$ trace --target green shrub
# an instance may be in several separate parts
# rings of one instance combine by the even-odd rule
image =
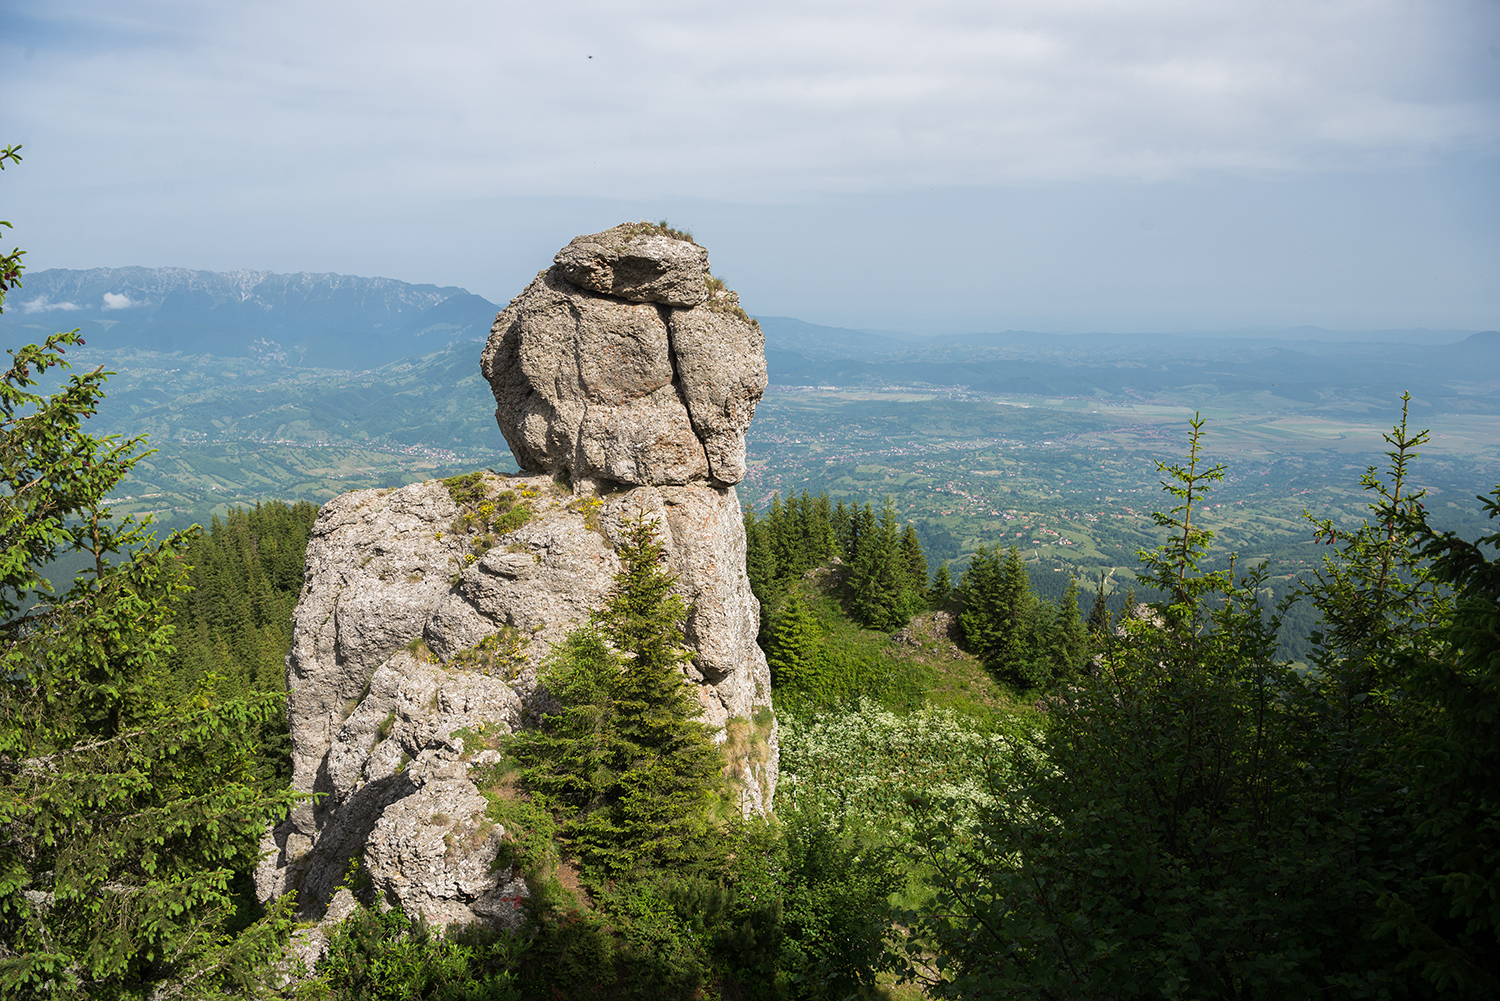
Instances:
[[[903,887],[907,879],[900,850],[873,840],[855,825],[812,808],[784,811],[784,891],[782,918],[781,978],[787,994],[797,999],[846,998],[873,988],[877,969],[883,965],[884,946],[894,918],[891,897]]]
[[[481,502],[487,495],[484,472],[476,471],[464,475],[447,478],[442,481],[447,489],[453,502],[461,508],[471,507]]]
[[[298,988],[299,998],[323,997],[331,1001],[411,1001],[425,998],[434,1001],[509,1001],[522,998],[517,972],[531,939],[479,924],[438,933],[424,922],[407,918],[398,908],[382,913],[361,907],[333,930],[327,955],[318,963],[313,981]]]
[[[489,522],[488,529],[497,535],[504,535],[515,531],[529,522],[533,516],[533,512],[529,506],[522,504],[511,508]]]

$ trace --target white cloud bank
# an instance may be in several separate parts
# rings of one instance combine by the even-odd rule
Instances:
[[[1129,0],[861,0],[501,2],[272,2],[250,6],[166,2],[130,6],[61,0],[44,17],[72,46],[20,75],[11,104],[125,156],[110,159],[120,173],[172,178],[206,169],[251,186],[308,180],[340,192],[419,188],[460,197],[504,194],[679,195],[739,199],[896,188],[1096,178],[1158,180],[1208,171],[1264,174],[1391,165],[1455,152],[1500,149],[1500,62],[1491,53],[1500,7],[1471,0]]]
[[[52,302],[48,296],[40,296],[34,299],[19,304],[23,314],[35,314],[44,312],[59,311],[67,312],[81,310],[81,306],[70,301]]]
[[[121,294],[105,292],[103,296],[103,307],[107,310],[119,310],[146,305],[143,301],[132,300],[127,294]]]
[[[504,302],[570,237],[629,218],[666,216],[698,233],[753,310],[844,324],[913,329],[1103,329],[1267,324],[1497,326],[1500,312],[1500,4],[1492,0],[560,0],[332,0],[213,5],[181,0],[57,0],[30,5],[1,0],[0,89],[6,96],[6,142],[25,142],[27,161],[0,190],[33,268],[131,264],[326,271],[458,284]]]

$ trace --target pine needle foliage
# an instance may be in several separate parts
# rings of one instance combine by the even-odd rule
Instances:
[[[1169,530],[1169,541],[1163,549],[1143,552],[1139,555],[1147,571],[1141,578],[1175,597],[1178,605],[1228,584],[1230,578],[1224,574],[1197,573],[1198,564],[1209,548],[1215,533],[1193,524],[1194,509],[1214,483],[1223,479],[1225,467],[1221,464],[1207,465],[1203,455],[1204,419],[1196,413],[1191,420],[1186,464],[1156,461],[1157,469],[1167,477],[1160,482],[1164,491],[1179,502],[1171,506],[1167,512],[1153,512],[1152,517],[1157,526]]]
[[[1411,433],[1404,408],[1383,470],[1369,469],[1361,482],[1372,493],[1371,518],[1352,532],[1315,522],[1333,552],[1300,595],[1316,604],[1324,623],[1310,671],[1277,660],[1280,613],[1263,605],[1265,568],[1202,570],[1211,536],[1195,517],[1203,492],[1223,470],[1202,461],[1202,420],[1192,421],[1187,462],[1161,466],[1174,507],[1156,520],[1173,531],[1165,545],[1141,554],[1143,576],[1167,597],[1123,621],[1089,672],[1051,698],[1042,755],[988,785],[996,803],[968,835],[937,816],[922,841],[934,870],[932,906],[908,917],[914,930],[908,972],[940,997],[1494,997],[1500,990],[1500,877],[1500,808],[1495,789],[1500,573],[1480,545],[1500,548],[1500,532],[1473,544],[1427,527],[1411,467],[1426,432]],[[1500,516],[1500,487],[1485,509]]]
[[[306,546],[318,508],[305,500],[291,505],[275,502],[231,510],[222,518],[215,515],[208,530],[191,535],[183,557],[189,589],[175,601],[173,651],[166,657],[170,672],[160,685],[161,695],[188,706],[205,695],[220,701],[286,692],[285,658],[291,642],[293,613],[301,590]],[[286,719],[280,714],[261,728],[255,769],[266,789],[283,787],[290,781],[290,736]]]
[[[766,649],[768,664],[772,673],[773,688],[810,688],[817,680],[821,632],[799,589],[793,588],[788,590],[775,619],[771,637]]]
[[[72,376],[50,396],[33,391],[43,373],[68,368],[64,353],[82,342],[77,330],[11,351],[11,364],[0,376],[0,684],[0,996],[8,998],[174,996],[252,990],[289,928],[286,903],[231,943],[223,931],[234,906],[229,887],[235,871],[253,861],[261,831],[290,804],[291,793],[263,791],[253,771],[258,732],[284,710],[280,694],[221,701],[205,690],[183,706],[161,696],[171,654],[173,605],[185,589],[183,558],[189,538],[181,532],[157,541],[146,522],[114,518],[104,499],[142,456],[143,438],[91,437],[81,423],[97,411],[108,373],[100,369]],[[42,573],[49,561],[73,553],[85,553],[90,566],[58,595]]]
[[[589,626],[568,638],[541,678],[561,708],[545,717],[542,728],[515,734],[507,748],[521,762],[527,787],[566,815],[563,834],[588,866],[611,876],[640,868],[678,865],[695,857],[695,844],[708,830],[708,809],[720,785],[724,761],[681,666],[693,656],[682,640],[687,605],[672,591],[677,579],[665,566],[666,552],[653,523],[640,514],[627,521],[617,552],[623,564],[603,609]]]
[[[173,609],[185,587],[183,557],[189,539],[180,533],[158,542],[145,524],[113,518],[103,498],[139,459],[140,440],[96,439],[80,426],[103,396],[104,371],[70,377],[65,388],[46,398],[27,390],[80,339],[74,331],[19,349],[0,382],[0,541],[5,545],[0,598],[7,620],[0,630],[5,679],[0,688],[0,841],[0,994],[18,998],[88,993],[96,996],[129,995],[153,983],[200,976],[222,945],[213,932],[233,910],[228,883],[251,858],[264,824],[288,806],[290,793],[264,791],[254,768],[260,730],[280,720],[283,698],[277,694],[220,702],[203,690],[184,705],[161,696],[170,667]],[[88,554],[92,565],[58,596],[40,572],[52,558],[77,550]]]
[[[1408,952],[1405,965],[1441,988],[1500,993],[1500,788],[1495,779],[1500,773],[1500,527],[1474,542],[1431,528],[1421,507],[1407,510],[1401,525],[1434,580],[1453,590],[1452,611],[1435,629],[1439,643],[1405,652],[1396,659],[1405,688],[1435,710],[1435,726],[1405,748],[1404,763],[1415,791],[1421,817],[1420,832],[1440,866],[1419,893],[1386,897],[1387,929]],[[1477,497],[1490,519],[1500,519],[1499,486],[1488,497]],[[1495,551],[1487,558],[1483,546]]]
[[[809,572],[839,558],[846,565],[847,604],[850,615],[865,627],[894,633],[934,602],[927,558],[914,525],[899,523],[893,502],[887,497],[878,516],[871,505],[832,504],[826,492],[815,496],[805,491],[784,498],[775,493],[764,517],[747,510],[744,519],[747,542],[747,573],[754,593],[765,609],[779,604],[781,595]],[[762,642],[770,643],[768,615],[763,619]],[[946,596],[949,586],[946,582],[938,589]]]
[[[1034,593],[1028,568],[1015,546],[1003,552],[982,546],[975,553],[958,589],[964,605],[958,619],[968,646],[999,679],[1030,689],[1045,689],[1079,671],[1087,657],[1087,638],[1077,602],[1078,592],[1076,580],[1071,583],[1057,608]]]

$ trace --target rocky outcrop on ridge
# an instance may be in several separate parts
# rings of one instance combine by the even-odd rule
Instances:
[[[509,832],[490,811],[497,737],[535,722],[548,700],[536,677],[550,650],[598,608],[621,565],[614,551],[627,518],[654,520],[690,611],[684,636],[696,655],[684,670],[697,687],[706,722],[719,728],[741,810],[764,813],[774,797],[777,757],[768,668],[755,640],[760,612],[745,575],[745,538],[738,499],[729,479],[743,472],[743,431],[764,383],[764,360],[753,324],[735,311],[698,313],[715,296],[702,249],[679,239],[619,237],[619,229],[575,241],[497,320],[484,356],[484,371],[495,389],[502,429],[519,413],[577,416],[577,422],[539,439],[549,450],[516,453],[537,471],[508,477],[491,473],[342,495],[325,505],[312,532],[288,665],[294,788],[315,795],[268,835],[256,887],[266,901],[295,888],[304,917],[322,918],[341,888],[443,925],[480,919],[515,925],[527,888],[519,873],[495,866]],[[547,395],[534,388],[520,358],[536,360],[553,351]],[[657,297],[650,306],[607,296],[596,288]],[[671,440],[652,438],[648,427],[675,429]],[[305,943],[312,957],[321,938],[310,932]],[[680,305],[697,289],[704,293],[696,305]],[[536,330],[552,339],[526,341]]]
[[[710,275],[707,251],[659,226],[630,224],[573,240],[498,317],[480,363],[497,401],[497,420],[521,469],[565,473],[573,480],[600,480],[635,485],[736,484],[745,474],[744,434],[767,383],[763,333],[739,306],[738,297]]]

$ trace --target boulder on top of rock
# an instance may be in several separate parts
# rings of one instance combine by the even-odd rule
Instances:
[[[708,298],[709,261],[707,251],[687,237],[662,225],[636,223],[617,226],[601,233],[576,237],[553,258],[560,275],[576,286],[633,302],[656,303],[679,307],[696,307]]]
[[[525,470],[565,473],[572,479],[654,486],[737,483],[745,474],[744,434],[767,384],[763,333],[739,305],[737,296],[709,273],[707,251],[675,231],[642,222],[574,239],[497,318],[482,357],[482,371],[495,394],[497,420],[518,464]]]

